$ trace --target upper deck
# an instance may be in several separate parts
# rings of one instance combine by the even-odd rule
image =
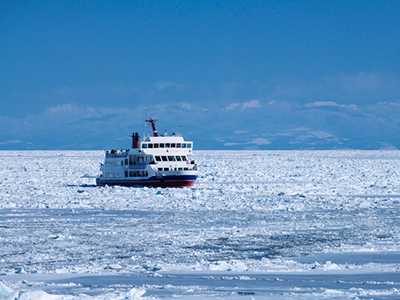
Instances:
[[[146,137],[143,141],[139,142],[139,149],[147,153],[165,153],[170,152],[181,153],[185,153],[187,154],[192,153],[193,146],[193,142],[186,141],[180,136],[170,136],[166,137]]]
[[[151,123],[153,130],[153,136],[144,136],[141,140],[137,132],[131,135],[132,139],[132,149],[121,150],[119,153],[117,150],[111,150],[109,154],[108,150],[106,154],[106,159],[109,158],[113,159],[121,157],[126,157],[129,155],[141,155],[146,154],[151,155],[164,153],[168,153],[170,154],[175,153],[178,155],[188,155],[192,153],[193,149],[193,141],[185,141],[181,135],[173,133],[173,136],[167,136],[166,135],[159,136],[155,126],[156,119],[145,120]]]

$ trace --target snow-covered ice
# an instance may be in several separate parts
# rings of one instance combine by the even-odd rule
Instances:
[[[174,297],[187,299],[385,299],[400,298],[400,151],[195,151],[195,158],[198,162],[200,177],[193,188],[97,187],[92,176],[99,173],[99,165],[103,160],[103,151],[0,151],[0,299],[154,299]]]

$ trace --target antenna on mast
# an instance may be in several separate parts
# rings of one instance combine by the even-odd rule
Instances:
[[[145,119],[145,122],[147,122],[151,123],[153,131],[153,137],[158,137],[159,135],[158,136],[158,131],[156,129],[155,124],[157,121],[157,120],[153,118],[148,118],[150,119]]]

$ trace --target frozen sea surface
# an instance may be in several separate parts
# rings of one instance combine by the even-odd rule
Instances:
[[[167,298],[202,299],[400,299],[400,151],[195,151],[195,159],[199,162],[200,176],[193,188],[165,188],[97,187],[90,175],[97,175],[104,155],[102,151],[0,151],[0,299],[160,299]]]

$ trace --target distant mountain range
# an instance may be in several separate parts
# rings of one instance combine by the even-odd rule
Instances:
[[[195,141],[195,149],[223,150],[260,149],[282,150],[301,149],[400,149],[400,102],[381,102],[376,104],[363,106],[349,105],[340,105],[333,102],[315,102],[304,104],[292,102],[284,102],[253,100],[245,103],[232,103],[228,105],[179,103],[160,105],[151,108],[139,107],[136,110],[81,106],[74,104],[69,104],[52,107],[42,112],[19,119],[0,116],[0,149],[4,150],[77,149],[94,149],[129,148],[131,144],[129,135],[137,131],[141,134],[150,127],[144,127],[144,118],[149,114],[158,119],[157,126],[160,133],[168,129],[168,134],[181,131],[186,139]]]

